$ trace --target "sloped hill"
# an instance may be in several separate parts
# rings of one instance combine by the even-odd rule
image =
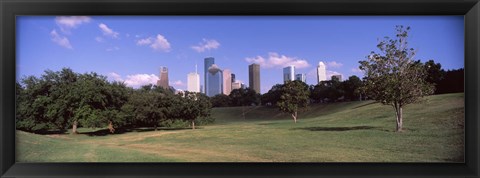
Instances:
[[[214,124],[200,127],[194,130],[188,129],[133,132],[102,136],[91,136],[87,134],[71,135],[39,135],[17,131],[17,160],[21,162],[147,162],[169,162],[173,161],[192,162],[383,162],[463,162],[464,152],[464,93],[430,96],[423,102],[407,106],[404,110],[404,133],[395,133],[395,116],[393,108],[370,101],[347,102],[328,104],[317,104],[310,106],[308,110],[300,114],[298,123],[294,123],[290,116],[270,107],[248,107],[214,108],[212,115],[217,119]],[[241,114],[246,111],[245,118]]]

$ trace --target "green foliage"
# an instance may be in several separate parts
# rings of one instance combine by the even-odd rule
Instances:
[[[228,95],[220,94],[218,95],[216,95],[210,98],[210,100],[212,104],[213,107],[226,107],[230,106],[232,102],[230,97]]]
[[[381,53],[372,52],[365,61],[360,61],[360,69],[365,72],[365,82],[364,89],[369,97],[383,104],[390,105],[395,109],[397,117],[397,131],[401,131],[402,127],[402,107],[409,104],[416,102],[424,96],[432,94],[434,89],[432,85],[426,81],[427,73],[424,67],[421,63],[414,61],[416,51],[412,48],[408,48],[408,44],[407,40],[409,27],[397,26],[396,31],[396,39],[391,39],[387,37],[377,45]]]
[[[361,95],[361,90],[360,88],[362,87],[363,83],[358,77],[354,75],[355,76],[350,76],[349,79],[343,82],[342,83],[342,87],[344,91],[344,95],[346,100],[355,101],[360,99]]]
[[[76,121],[81,125],[85,127],[103,127],[107,125],[108,121],[112,121],[115,125],[120,126],[125,124],[125,117],[121,117],[120,110],[126,102],[127,98],[127,90],[124,84],[116,82],[112,83],[106,82],[106,77],[93,73],[80,74],[74,73],[71,69],[65,68],[60,71],[56,72],[48,70],[39,78],[32,76],[22,79],[21,84],[17,84],[17,128],[28,131],[57,130],[63,131],[67,129]]]
[[[196,119],[201,118],[206,118],[210,117],[211,112],[212,104],[207,96],[201,93],[193,92],[188,92],[188,91],[184,93],[184,97],[182,97],[180,101],[182,102],[183,106],[182,108],[181,106],[181,117],[185,120],[192,122],[192,126],[194,129],[194,124]]]
[[[229,96],[231,99],[233,107],[234,106],[245,106],[256,105],[260,105],[260,94],[256,93],[256,91],[252,89],[248,88],[245,89],[241,88],[240,89],[236,89],[232,90]]]
[[[413,60],[416,52],[413,48],[408,48],[408,44],[407,40],[409,27],[405,29],[401,26],[397,26],[397,39],[391,39],[386,37],[384,41],[381,41],[377,47],[380,49],[381,53],[377,53],[373,52],[368,56],[367,60],[360,61],[360,69],[365,72],[365,88],[369,97],[374,99],[384,104],[392,105],[397,104],[401,106],[415,102],[421,97],[431,94],[433,90],[432,85],[426,81],[427,74],[423,66],[417,63]]]
[[[281,88],[282,90],[283,84],[277,84],[273,86],[272,87],[267,93],[266,93],[261,96],[261,101],[263,105],[272,106],[276,106],[276,104],[279,100],[282,93]]]
[[[291,114],[295,122],[296,122],[297,118],[297,114],[299,110],[307,107],[309,103],[309,98],[310,92],[308,87],[309,86],[304,83],[300,81],[290,81],[285,84],[281,89],[282,93],[280,97],[280,99],[277,103],[277,105],[281,111]]]
[[[215,123],[216,120],[215,117],[209,116],[207,117],[199,117],[195,120],[195,124],[196,123],[199,125],[207,125]]]

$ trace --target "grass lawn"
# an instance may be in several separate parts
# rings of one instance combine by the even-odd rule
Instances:
[[[248,112],[243,119],[241,107],[221,108],[213,108],[213,117],[217,118],[214,124],[202,126],[195,130],[188,129],[127,132],[120,134],[97,136],[85,134],[72,135],[68,134],[60,134],[40,135],[17,131],[17,161],[22,162],[463,162],[464,154],[464,93],[429,96],[425,102],[407,106],[404,110],[404,132],[395,133],[395,114],[393,108],[369,101],[363,101],[313,105],[306,111],[300,114],[296,125],[288,114],[283,114],[275,108],[261,107],[247,107]],[[85,129],[79,131],[85,133],[93,130]]]

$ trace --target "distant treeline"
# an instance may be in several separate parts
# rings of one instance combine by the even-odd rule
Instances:
[[[47,70],[41,77],[30,76],[23,79],[16,86],[17,103],[16,122],[17,129],[32,132],[44,132],[53,130],[60,131],[65,131],[70,128],[82,127],[99,128],[108,126],[111,132],[119,128],[152,127],[166,126],[175,122],[187,122],[194,128],[195,121],[200,124],[214,122],[210,116],[211,110],[211,103],[205,94],[187,92],[177,95],[170,90],[150,85],[144,86],[138,89],[133,89],[120,82],[110,82],[103,76],[92,73],[78,74],[67,68],[57,72]]]

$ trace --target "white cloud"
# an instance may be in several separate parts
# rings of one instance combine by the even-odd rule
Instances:
[[[99,25],[100,30],[103,32],[103,35],[108,36],[114,38],[118,38],[119,33],[114,31],[106,25],[102,23],[100,24]]]
[[[181,86],[185,86],[187,85],[180,80],[178,80],[176,81],[171,82],[173,81],[168,82],[170,83],[170,85]]]
[[[155,85],[159,79],[156,75],[152,74],[139,74],[127,75],[125,79],[118,74],[114,72],[112,72],[107,75],[111,80],[123,82],[129,87],[138,88],[144,85],[152,84]]]
[[[194,50],[198,52],[204,52],[206,50],[217,49],[220,45],[221,44],[217,41],[213,39],[203,39],[198,45],[190,47]]]
[[[163,36],[159,34],[158,34],[155,40],[155,41],[149,46],[155,50],[167,52],[169,52],[171,48],[170,44],[167,39]]]
[[[269,54],[268,52],[268,57],[258,56],[250,58],[246,58],[245,60],[250,63],[256,63],[260,65],[261,67],[266,68],[279,68],[288,66],[293,65],[297,68],[305,68],[310,66],[310,65],[307,60],[296,58],[298,57],[290,57],[283,55],[278,55],[280,54],[274,52],[270,52]]]
[[[115,47],[111,47],[106,49],[106,51],[111,52],[112,51],[116,51],[120,50],[120,48],[116,46]]]
[[[55,31],[57,30],[52,30],[50,33],[53,43],[54,42],[61,46],[69,49],[73,49],[73,48],[69,41],[67,37],[63,36],[62,36]]]
[[[63,32],[68,33],[70,29],[76,28],[81,24],[90,22],[91,18],[87,16],[57,16],[55,19],[56,23],[60,28]]]
[[[352,68],[351,71],[355,73],[363,73],[363,71],[358,68]]]
[[[137,45],[141,46],[146,45],[148,45],[152,43],[153,38],[151,37],[148,38],[137,40]]]
[[[112,72],[107,75],[107,76],[113,80],[118,81],[123,81],[123,80],[120,75],[114,72]]]
[[[157,34],[156,38],[150,37],[138,40],[137,41],[137,45],[141,46],[148,45],[153,49],[157,51],[169,52],[171,50],[171,46],[167,39],[163,36],[159,34]]]
[[[339,68],[339,67],[343,66],[343,64],[335,61],[330,61],[332,62],[328,62],[327,65],[329,67],[335,68]]]
[[[104,39],[103,38],[98,36],[98,37],[95,38],[96,41],[100,43],[104,42]]]

